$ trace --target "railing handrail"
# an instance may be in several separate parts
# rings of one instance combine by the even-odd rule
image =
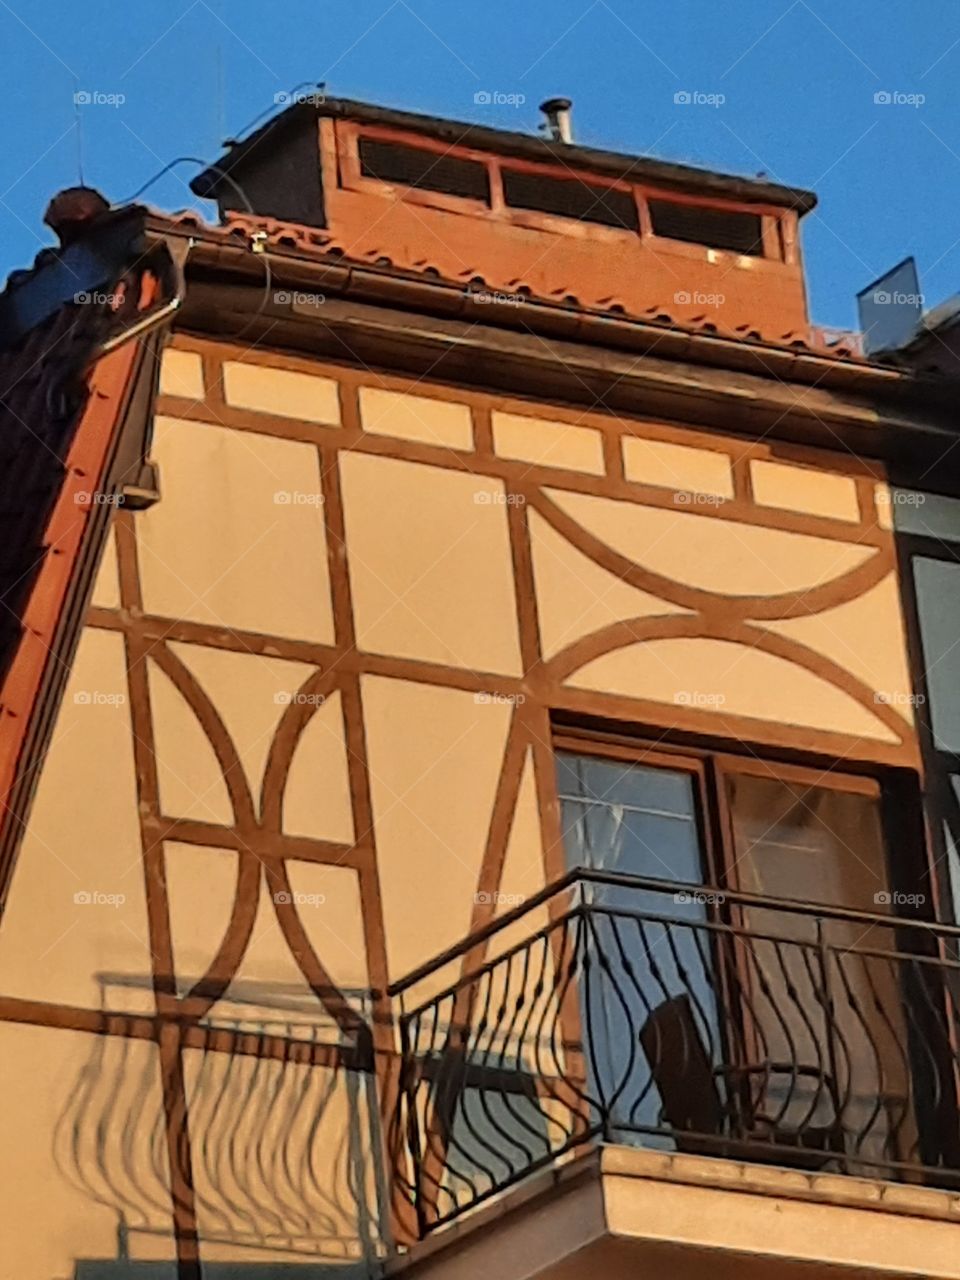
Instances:
[[[960,926],[940,922],[840,907],[824,903],[812,903],[705,884],[636,876],[626,873],[578,867],[572,869],[518,905],[421,964],[409,973],[388,986],[387,993],[392,997],[400,995],[421,980],[462,956],[559,894],[580,883],[587,883],[667,894],[687,893],[719,897],[723,903],[780,911],[817,920],[839,920],[851,923],[897,929],[921,930],[935,938],[953,938],[960,942]]]

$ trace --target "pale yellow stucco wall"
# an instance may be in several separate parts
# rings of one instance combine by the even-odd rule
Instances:
[[[774,726],[827,731],[849,741],[851,761],[908,738],[912,716],[903,627],[893,574],[853,598],[807,617],[759,622],[762,631],[800,643],[861,683],[864,703],[792,661],[710,633],[726,602],[803,594],[849,575],[879,551],[842,533],[858,515],[852,479],[788,463],[752,466],[753,502],[735,487],[732,460],[694,435],[682,443],[661,428],[632,423],[620,449],[605,453],[599,420],[530,404],[492,410],[487,457],[478,456],[477,409],[424,383],[406,390],[371,377],[357,392],[355,443],[333,462],[342,496],[344,543],[332,536],[318,443],[346,430],[336,373],[270,368],[235,351],[224,372],[226,417],[214,422],[200,402],[209,389],[199,353],[184,346],[167,357],[161,389],[171,413],[158,417],[154,445],[163,498],[134,519],[145,615],[159,621],[153,646],[191,676],[236,753],[235,780],[250,792],[254,825],[263,817],[262,783],[290,702],[313,678],[329,678],[295,747],[280,808],[283,834],[326,843],[329,865],[291,857],[290,879],[304,933],[329,974],[362,1014],[372,969],[359,873],[346,856],[356,842],[374,855],[388,978],[396,978],[465,936],[478,909],[477,886],[511,723],[539,705],[544,671],[525,671],[519,617],[533,606],[544,664],[616,623],[690,622],[695,611],[672,597],[677,586],[704,593],[702,634],[629,641],[566,672],[556,688],[616,697],[620,708],[662,706],[665,730],[683,693],[712,695],[682,703],[705,732],[724,734],[724,716],[740,716],[760,750]],[[107,974],[117,1007],[152,1010],[151,968],[125,650],[121,631],[89,627],[84,634],[44,768],[0,933],[0,994],[98,1008]],[[17,1202],[28,1216],[44,1194],[63,1198],[62,1233],[17,1244],[18,1280],[46,1280],[86,1250],[109,1250],[111,1221],[44,1162],[54,1116],[86,1048],[65,1050],[56,1081],[47,1076],[60,1032],[0,1028],[16,1055],[14,1090],[26,1088],[31,1157],[18,1173]],[[229,930],[243,841],[192,843],[171,831],[162,850],[171,936],[181,995],[207,972]],[[227,830],[236,820],[220,762],[200,718],[150,650],[148,674],[162,815]],[[261,873],[255,922],[236,975],[207,1021],[297,1027],[331,1043],[340,1033],[318,1004],[285,937]],[[544,839],[528,747],[494,914],[528,898],[544,885]],[[110,535],[93,600],[124,625],[116,540]],[[543,486],[544,510],[511,510],[511,488],[546,466],[559,478]],[[349,771],[366,761],[373,827],[358,830]],[[532,600],[514,575],[517,526],[530,532]],[[332,565],[345,564],[353,619],[334,618]],[[902,734],[884,725],[870,705],[871,692],[886,699],[903,721]],[[501,952],[546,921],[540,912],[497,938]],[[344,1140],[349,1108],[337,1092],[330,1110],[331,1133]],[[545,516],[554,508],[588,537],[580,549]],[[640,575],[630,585],[602,560],[605,548]],[[418,988],[421,999],[457,975],[453,965]],[[610,454],[621,457],[625,471],[601,492]],[[782,523],[803,513],[820,519],[815,534]],[[236,1256],[229,1242],[206,1243],[208,1259]],[[122,903],[74,902],[74,893],[122,896]],[[363,720],[347,732],[347,689]],[[189,419],[171,415],[183,399],[198,402]],[[358,1227],[346,1214],[342,1231],[354,1249]],[[352,626],[357,647],[334,651]],[[450,451],[471,457],[445,466]]]

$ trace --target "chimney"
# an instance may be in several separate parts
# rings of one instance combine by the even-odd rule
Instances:
[[[569,98],[556,97],[546,100],[540,106],[540,110],[546,115],[546,129],[551,141],[566,143],[573,143],[571,111],[572,102]]]

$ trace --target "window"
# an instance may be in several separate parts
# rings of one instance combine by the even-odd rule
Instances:
[[[568,218],[637,231],[639,226],[636,204],[632,192],[590,184],[577,177],[558,178],[541,174],[516,171],[505,168],[502,172],[504,199],[508,206],[561,216]]]
[[[736,211],[730,211],[652,198],[649,202],[652,228],[655,235],[732,252],[743,255],[763,256],[762,221],[760,215]]]
[[[876,1106],[878,1059],[883,1062],[885,1094],[902,1106],[909,1088],[902,1048],[907,1042],[896,971],[885,959],[894,942],[892,929],[836,914],[825,918],[733,892],[882,913],[890,910],[878,784],[872,780],[702,751],[685,753],[565,735],[558,741],[557,774],[568,865],[626,874],[609,882],[587,882],[582,896],[584,964],[578,989],[582,1035],[589,1044],[590,1088],[612,1103],[611,1127],[622,1141],[712,1153],[731,1135],[786,1145],[819,1144],[818,1168],[845,1142],[837,1099],[843,1096],[843,1123],[871,1137],[858,1148],[866,1156],[894,1139]],[[845,1053],[839,1067],[828,1058],[819,969],[820,944],[827,946],[830,978],[843,993],[830,1024]],[[671,881],[700,884],[716,876],[718,893],[684,892]],[[718,850],[710,872],[710,832]]]
[[[690,884],[711,882],[768,896],[870,911],[883,910],[888,878],[882,827],[880,786],[871,779],[707,752],[676,752],[598,741],[595,748],[566,735],[558,741],[557,776],[567,865]],[[711,848],[707,832],[716,832],[718,849]]]
[[[915,714],[927,761],[926,805],[933,842],[934,863],[940,875],[944,901],[952,899],[954,919],[960,921],[960,697],[958,693],[960,662],[960,499],[942,494],[897,487],[887,495],[899,551],[915,690],[918,695]]]
[[[361,175],[385,182],[399,184],[413,188],[480,200],[489,205],[490,201],[489,179],[486,166],[482,163],[435,151],[361,136],[358,143]]]

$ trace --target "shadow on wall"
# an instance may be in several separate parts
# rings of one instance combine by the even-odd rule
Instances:
[[[280,1280],[289,1274],[300,1280],[331,1280],[368,1275],[386,1252],[376,1094],[372,1065],[354,1045],[343,1045],[335,1027],[318,1021],[318,1009],[259,983],[256,990],[230,1002],[223,1017],[190,1030],[183,1053],[195,1203],[204,1275],[216,1280]],[[91,1049],[54,1131],[54,1153],[58,1169],[75,1188],[117,1215],[117,1256],[112,1259],[77,1260],[74,1280],[177,1280],[176,1264],[137,1256],[157,1250],[139,1247],[148,1239],[171,1239],[170,1174],[156,1061],[133,1053],[128,1038],[91,1037]]]

